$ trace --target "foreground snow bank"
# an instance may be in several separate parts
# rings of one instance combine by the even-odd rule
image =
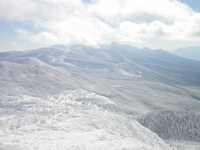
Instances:
[[[171,149],[162,139],[148,129],[144,127],[135,120],[131,120],[112,112],[107,111],[100,106],[107,104],[114,105],[116,104],[110,99],[104,96],[98,95],[98,94],[82,90],[73,90],[71,91],[67,91],[55,96],[44,99],[26,96],[20,97],[7,97],[0,110],[0,136],[0,148],[18,149],[22,150],[31,149],[45,150],[52,149],[59,149],[61,150],[66,149],[73,150],[77,149],[82,150],[100,150],[105,149],[116,150],[128,149],[141,150],[167,150]]]

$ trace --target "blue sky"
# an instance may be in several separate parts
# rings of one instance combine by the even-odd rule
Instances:
[[[198,0],[182,0],[180,1],[186,4],[194,10],[194,11],[199,12],[200,12],[200,1]]]
[[[66,44],[70,45],[77,44],[82,44],[97,47],[101,44],[107,44],[113,41],[122,44],[129,44],[138,47],[148,47],[152,49],[156,49],[173,50],[177,48],[191,46],[200,46],[200,0],[139,0],[85,0],[17,0],[0,0],[0,51],[23,50],[32,49],[42,47],[51,46],[57,44]]]

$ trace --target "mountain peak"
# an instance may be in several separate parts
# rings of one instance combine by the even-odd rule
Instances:
[[[110,43],[110,45],[114,46],[118,46],[120,45],[116,42],[114,41]]]

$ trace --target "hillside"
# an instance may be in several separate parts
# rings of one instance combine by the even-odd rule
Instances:
[[[186,149],[189,147],[194,150],[200,148],[199,123],[200,116],[199,112],[200,104],[200,62],[183,58],[161,50],[151,50],[147,48],[141,49],[127,45],[120,45],[116,43],[112,43],[109,45],[103,45],[97,49],[81,45],[65,46],[67,45],[57,45],[49,47],[18,52],[4,52],[0,53],[0,117],[0,134],[0,149],[18,149],[22,150],[31,149],[92,149],[124,149],[171,150]]]
[[[180,48],[173,51],[171,51],[171,53],[182,57],[194,60],[200,61],[200,47],[198,46],[189,46],[191,47]]]

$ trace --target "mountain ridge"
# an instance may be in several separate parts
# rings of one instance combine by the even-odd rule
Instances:
[[[176,79],[170,82],[176,82],[182,78],[183,72],[188,72],[184,74],[185,78],[178,82],[184,82],[196,84],[200,84],[195,78],[192,82],[186,80],[191,80],[190,76],[194,78],[199,74],[200,67],[200,63],[192,60],[185,59],[181,57],[176,56],[162,50],[141,49],[127,45],[120,45],[116,43],[112,43],[109,45],[104,45],[100,47],[102,48],[96,49],[91,47],[79,45],[69,46],[65,46],[61,45],[62,49],[61,50],[59,45],[48,48],[44,48],[33,50],[15,53],[14,56],[10,53],[12,55],[1,57],[2,53],[0,53],[0,60],[10,60],[16,57],[34,57],[48,64],[53,65],[57,65],[53,60],[58,62],[64,61],[69,64],[75,65],[79,65],[80,68],[89,68],[89,64],[94,70],[96,66],[100,65],[102,69],[110,68],[110,65],[113,66],[120,63],[130,63],[132,62],[157,72],[163,76],[168,76],[168,78],[174,78]],[[103,65],[105,63],[109,66]],[[166,71],[170,69],[172,71]]]
[[[173,51],[171,51],[171,53],[182,57],[198,61],[200,61],[200,46],[188,46],[190,47],[179,48]]]
[[[184,140],[183,148],[188,148],[190,137],[193,143],[193,150],[200,147],[196,142],[200,141],[198,129],[199,122],[198,119],[200,116],[198,112],[200,107],[200,66],[199,62],[179,57],[161,50],[140,49],[126,45],[120,45],[115,42],[110,45],[105,45],[97,49],[91,47],[78,45],[70,46],[55,46],[48,48],[43,48],[19,52],[12,52],[0,53],[0,115],[2,119],[0,122],[1,127],[0,131],[3,135],[0,139],[0,147],[10,147],[14,150],[17,147],[12,147],[14,141],[20,139],[16,145],[21,150],[26,150],[26,145],[30,149],[34,147],[32,140],[36,143],[40,141],[42,145],[37,145],[38,149],[57,147],[61,149],[65,148],[105,149],[108,147],[115,149],[159,149],[174,150],[178,140]],[[167,122],[172,122],[172,126],[159,126]],[[196,118],[192,121],[186,123],[185,118]],[[111,143],[127,143],[116,146]],[[27,138],[22,135],[32,136],[36,138]],[[190,127],[194,129],[189,132],[187,131]],[[70,141],[70,144],[66,146],[66,141]],[[170,130],[169,135],[165,129]],[[84,138],[84,143],[79,139]],[[173,120],[179,120],[176,124]],[[153,126],[158,127],[158,130],[152,127]]]

